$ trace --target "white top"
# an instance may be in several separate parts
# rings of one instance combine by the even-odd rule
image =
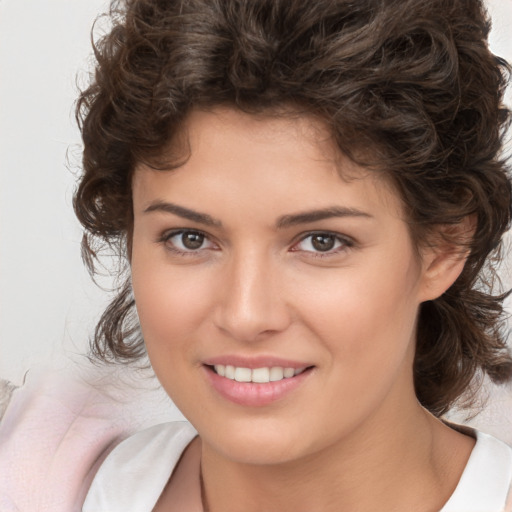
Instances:
[[[81,512],[149,512],[153,509],[182,453],[197,433],[188,422],[174,422],[161,424],[137,433],[117,446],[106,459],[100,468],[93,482]],[[512,484],[512,448],[491,436],[474,430],[477,441],[456,490],[440,512],[504,512],[506,503]]]

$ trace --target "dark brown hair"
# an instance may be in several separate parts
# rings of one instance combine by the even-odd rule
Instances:
[[[477,220],[465,269],[452,287],[439,298],[421,305],[414,373],[418,400],[436,415],[444,414],[478,377],[486,374],[497,383],[512,379],[512,362],[504,338],[502,295],[493,295],[492,283],[502,237],[511,219],[511,184],[500,152],[510,113],[501,103],[509,72],[508,64],[488,51],[487,40],[490,24],[481,1],[475,0],[130,0],[114,3],[110,15],[112,30],[95,44],[96,70],[91,84],[78,98],[77,115],[84,140],[83,173],[74,201],[77,216],[86,229],[82,250],[92,274],[102,245],[116,249],[127,261],[132,223],[131,178],[137,161],[160,167],[162,154],[192,108],[227,104],[251,113],[276,112],[284,105],[294,105],[297,111],[321,117],[328,125],[340,149],[354,159],[360,154],[371,155],[365,164],[384,170],[402,195],[415,241],[422,244],[437,227],[455,225],[469,215]],[[103,360],[126,361],[141,357],[144,352],[128,278],[97,324],[92,351]]]

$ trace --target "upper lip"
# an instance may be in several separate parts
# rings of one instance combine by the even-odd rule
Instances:
[[[203,364],[210,366],[221,365],[230,365],[236,367],[248,368],[251,369],[267,367],[278,367],[299,369],[308,367],[313,365],[308,363],[286,359],[281,357],[266,355],[249,357],[238,355],[220,355],[203,360]]]

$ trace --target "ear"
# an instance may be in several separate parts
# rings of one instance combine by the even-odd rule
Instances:
[[[470,246],[476,227],[476,216],[472,215],[464,218],[460,223],[438,226],[434,232],[429,238],[429,244],[420,249],[423,268],[420,291],[420,302],[434,300],[447,291],[460,275],[470,253]]]

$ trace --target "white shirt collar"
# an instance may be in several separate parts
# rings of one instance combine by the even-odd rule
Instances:
[[[474,431],[477,441],[455,491],[440,512],[503,512],[512,481],[512,448],[493,437],[478,431]]]

